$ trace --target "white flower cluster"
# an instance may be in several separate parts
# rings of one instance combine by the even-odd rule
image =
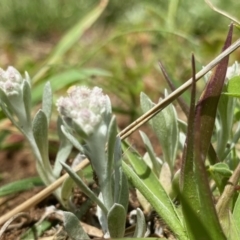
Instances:
[[[21,89],[21,85],[23,81],[23,79],[20,73],[13,67],[9,66],[6,71],[0,68],[0,87],[8,96],[11,95],[17,94],[19,93]]]
[[[108,100],[107,96],[102,93],[102,89],[95,87],[91,90],[86,87],[76,87],[76,86],[69,89],[68,93],[68,97],[63,97],[59,98],[56,104],[59,112],[63,119],[67,121],[71,120],[78,124],[84,132],[89,136],[99,124],[102,120],[102,114],[106,111],[106,107]]]

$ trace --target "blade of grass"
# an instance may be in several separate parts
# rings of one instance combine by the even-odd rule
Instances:
[[[211,0],[205,0],[205,1],[210,8],[214,11],[226,17],[237,24],[238,26],[240,25],[240,21],[226,12],[222,10],[219,9],[213,5],[210,1]]]
[[[187,134],[184,151],[183,152],[181,171],[180,178],[180,189],[181,193],[180,196],[184,218],[189,235],[190,239],[196,239],[195,236],[201,236],[201,234],[206,234],[205,228],[200,218],[196,214],[200,209],[200,205],[201,205],[199,197],[197,190],[194,168],[194,146],[195,144],[194,139],[195,133],[194,128],[195,124],[194,120],[195,110],[196,83],[195,74],[195,63],[194,56],[192,56],[192,63],[193,81],[191,93],[191,99],[188,120],[188,127]]]
[[[133,169],[126,163],[122,161],[122,166],[125,173],[130,182],[132,182],[135,187],[140,190],[143,195],[149,202],[155,210],[173,232],[177,235],[178,239],[187,239],[185,231],[183,225],[171,200],[160,183],[155,175],[142,159],[142,161],[140,161],[139,157],[127,150],[125,153],[127,155],[128,159],[133,167]]]
[[[201,124],[200,125],[200,129],[197,129],[200,133],[203,140],[201,142],[201,149],[202,159],[204,160],[206,159],[206,155],[208,151],[211,140],[213,129],[215,124],[215,120],[217,111],[217,106],[220,98],[224,83],[227,70],[229,57],[227,56],[222,60],[216,68],[207,84],[204,90],[196,107],[196,112],[200,111],[200,120]],[[223,51],[230,46],[232,38],[233,26],[231,24],[229,31],[225,44],[223,48]]]
[[[203,230],[198,237],[201,239],[201,237],[211,239],[226,239],[220,224],[213,201],[212,194],[209,186],[208,177],[204,164],[211,141],[216,115],[219,98],[220,98],[225,78],[228,65],[228,61],[229,57],[227,56],[222,60],[216,68],[212,75],[197,104],[195,112],[194,150],[195,170],[195,175],[196,183],[198,190],[198,194],[200,205],[200,209],[197,209],[197,211],[199,218],[202,222],[204,228],[201,230]],[[232,38],[233,25],[231,25],[224,45],[223,50],[230,46]],[[193,236],[196,236],[193,231]]]
[[[174,0],[169,2],[168,11],[167,20],[166,22],[168,26],[168,29],[176,29],[175,26],[175,22],[179,3],[179,0]]]
[[[28,190],[33,188],[37,186],[44,186],[44,184],[40,178],[41,177],[31,177],[33,178],[29,178],[12,182],[1,187],[0,190],[0,197],[2,197],[11,194],[17,193],[19,192]]]
[[[200,239],[205,239],[207,236],[207,239],[226,239],[226,237],[220,224],[216,211],[213,201],[212,193],[209,186],[208,177],[205,166],[202,156],[201,147],[201,141],[204,141],[200,131],[196,131],[195,134],[195,163],[196,183],[198,188],[198,192],[200,203],[200,208],[197,213],[198,213],[197,219],[200,219],[204,227],[203,231],[201,232]],[[201,124],[201,113],[197,111],[195,116],[196,122],[195,128],[200,130]],[[198,237],[194,239],[199,239]]]
[[[167,72],[161,61],[159,61],[159,66],[166,81],[173,93],[176,89]],[[175,100],[177,100],[182,110],[186,116],[187,118],[189,114],[189,108],[187,104],[181,96],[180,96]]]
[[[93,50],[90,53],[79,65],[79,66],[83,66],[85,64],[91,59],[102,49],[108,45],[109,45],[109,43],[119,38],[126,36],[126,35],[142,33],[154,33],[161,34],[163,37],[164,35],[165,34],[170,34],[184,39],[189,41],[192,45],[196,44],[195,40],[189,36],[183,34],[183,33],[173,30],[175,31],[171,31],[163,29],[155,28],[157,29],[151,28],[153,29],[145,28],[136,28],[138,29],[134,29],[118,33],[117,33],[99,45]]]
[[[72,46],[74,46],[79,39],[83,34],[99,17],[106,7],[108,3],[108,0],[101,0],[98,6],[89,13],[82,19],[82,18],[67,32],[59,42],[53,51],[51,55],[44,65],[36,74],[32,79],[33,83],[35,83],[45,76],[45,75],[50,69],[52,65],[57,63]]]
[[[37,236],[38,240],[40,236],[47,230],[52,227],[53,223],[49,221],[45,220],[41,222],[36,224],[33,226],[20,236],[20,240],[24,240],[35,239]]]

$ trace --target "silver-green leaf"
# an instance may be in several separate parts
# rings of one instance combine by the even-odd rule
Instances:
[[[123,206],[119,204],[115,203],[109,211],[108,214],[107,218],[108,222],[108,227],[111,238],[120,238],[124,236],[125,230],[126,216],[126,212]]]

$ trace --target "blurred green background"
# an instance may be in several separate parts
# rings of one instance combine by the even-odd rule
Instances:
[[[0,67],[4,69],[9,65],[16,67],[22,74],[26,70],[33,79],[33,104],[37,105],[41,100],[42,89],[45,82],[50,81],[53,87],[55,100],[60,94],[65,94],[66,89],[73,84],[92,86],[96,85],[102,87],[111,97],[115,113],[127,115],[127,120],[119,123],[124,127],[141,114],[139,108],[139,93],[144,90],[155,102],[162,95],[163,89],[167,86],[158,68],[158,60],[162,61],[177,87],[191,77],[190,57],[192,52],[196,55],[198,71],[219,53],[227,33],[230,20],[213,11],[203,0],[194,1],[190,0],[179,1],[175,0],[143,0],[139,1],[135,0],[121,1],[115,0],[101,1],[107,5],[102,14],[99,5],[99,1],[93,0],[26,0],[22,1],[14,0],[0,0]],[[230,0],[216,0],[212,3],[237,18],[240,7],[240,1]],[[231,62],[240,59],[240,51],[236,51],[231,58]],[[239,31],[235,28],[234,40],[238,39]],[[0,127],[6,129],[6,125],[2,123]]]

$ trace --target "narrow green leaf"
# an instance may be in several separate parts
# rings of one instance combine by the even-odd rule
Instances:
[[[236,76],[232,78],[228,81],[227,86],[225,90],[225,91],[221,94],[226,95],[234,97],[240,98],[240,76]]]
[[[62,203],[66,209],[71,209],[72,205],[70,203],[70,198],[73,194],[73,188],[76,187],[76,184],[72,177],[68,177],[63,183],[61,189],[61,195]],[[80,170],[77,172],[76,173],[79,177],[80,179],[82,176],[82,170]]]
[[[235,98],[230,97],[225,95],[221,95],[220,100],[219,98],[218,111],[219,127],[217,130],[217,149],[216,151],[218,156],[222,161],[224,160],[223,156],[226,148],[226,146],[232,133],[232,129],[234,113],[235,105],[236,101]],[[225,85],[224,88],[225,90]]]
[[[44,186],[43,182],[42,181],[39,177],[31,177],[33,178],[29,178],[12,182],[1,187],[0,188],[0,197],[2,197],[11,194],[17,193],[23,191],[29,190],[37,186]]]
[[[84,182],[67,164],[63,163],[62,162],[63,167],[67,172],[71,178],[75,181],[78,186],[92,201],[97,203],[98,205],[102,210],[105,215],[107,215],[107,210],[103,203],[99,199],[93,192]]]
[[[52,110],[52,91],[51,87],[50,82],[47,82],[44,87],[42,98],[42,109],[46,115],[48,121],[48,125],[49,124],[51,116]]]
[[[226,185],[228,180],[232,174],[232,172],[229,168],[229,166],[225,163],[218,163],[214,165],[211,165],[208,169],[218,188],[220,192],[221,193],[222,193]]]
[[[124,172],[121,170],[122,173],[121,178],[121,185],[119,197],[119,201],[118,202],[123,206],[124,206],[126,212],[127,212],[129,201],[129,187],[128,180]]]
[[[45,167],[47,172],[52,173],[52,168],[50,164],[48,153],[48,125],[47,118],[45,114],[42,110],[39,110],[36,114],[33,120],[32,127],[34,138],[36,142],[37,146],[42,158],[43,167]]]
[[[18,124],[14,118],[12,110],[8,107],[10,103],[4,91],[0,88],[0,104],[1,108],[4,113],[9,119],[13,124],[15,126],[21,131],[21,130]]]
[[[109,184],[112,185],[111,180],[112,182],[112,176],[114,168],[113,164],[114,162],[114,154],[116,139],[117,133],[117,129],[116,118],[114,117],[112,117],[109,127],[108,140],[108,147],[107,155],[108,153],[107,169],[106,167],[107,172],[107,176],[106,181],[108,181]],[[114,197],[113,194],[115,194],[111,192],[112,188],[111,189],[109,193],[110,196]]]
[[[59,117],[57,121],[57,129],[58,137],[60,142],[59,147],[55,161],[53,169],[53,175],[54,173],[55,177],[59,177],[61,172],[62,168],[61,162],[66,162],[66,161],[68,158],[73,146],[71,142],[68,139],[63,133],[61,129],[61,127],[63,123],[60,117]]]
[[[140,95],[140,102],[141,108],[144,114],[146,112],[154,106],[154,104],[145,93],[141,92]],[[147,122],[151,125],[153,124],[153,123],[152,119]]]
[[[84,153],[84,149],[82,145],[79,142],[68,130],[64,125],[61,125],[61,129],[66,138],[71,142],[74,147],[78,149],[81,153]]]
[[[114,152],[113,154],[114,156],[114,173],[112,176],[113,189],[114,199],[114,203],[118,203],[124,206],[126,213],[127,211],[129,200],[129,194],[128,181],[122,169],[122,154],[121,141],[119,136],[116,137]]]
[[[218,103],[220,98],[224,83],[228,64],[229,57],[225,57],[218,65],[213,73],[210,78],[205,89],[202,94],[198,102],[196,107],[195,120],[195,152],[195,170],[199,197],[201,204],[201,208],[199,213],[208,235],[210,239],[226,239],[219,221],[213,201],[212,193],[209,186],[208,177],[205,167],[204,161],[205,161],[210,144],[214,126],[215,125],[215,121]],[[223,51],[231,45],[232,35],[233,29],[233,25],[231,25],[223,49]],[[202,232],[202,236],[206,237],[206,233]]]
[[[66,212],[62,211],[63,215],[63,223],[64,227],[67,232],[69,237],[73,240],[86,239],[90,239],[88,235],[86,234],[81,225],[79,220],[74,214],[70,212]]]
[[[120,238],[124,236],[125,231],[126,217],[126,213],[125,209],[122,205],[115,203],[111,208],[108,213],[107,217],[109,233],[111,238]]]
[[[153,128],[158,138],[162,148],[164,161],[168,162],[168,163],[170,167],[171,171],[173,171],[173,166],[176,159],[176,154],[178,143],[178,137],[179,133],[178,130],[177,117],[176,112],[174,106],[171,104],[168,106],[159,113],[149,121]],[[142,92],[140,96],[141,104],[141,105],[143,112],[146,112],[156,105],[143,93]]]
[[[133,237],[136,238],[144,237],[144,236],[146,232],[146,223],[144,215],[142,211],[140,211],[142,210],[138,208],[136,209],[137,211],[137,219],[135,231]]]
[[[17,119],[13,117],[17,116],[16,115],[16,111],[15,113],[16,107],[17,106],[12,106],[13,102],[10,101],[10,100],[4,91],[0,88],[0,105],[2,110],[6,116],[10,119],[14,126],[16,126],[19,130],[20,132],[25,133],[25,129],[24,129],[20,126],[19,121],[15,120]],[[17,107],[18,111],[20,111],[20,115],[21,115],[23,119],[23,116],[24,114],[21,112],[25,110],[21,107]],[[18,104],[21,105],[21,104],[22,103]]]
[[[114,202],[115,202],[119,203],[120,195],[121,184],[118,183],[121,183],[122,175],[122,154],[121,141],[119,136],[117,136],[116,139],[114,151],[114,182],[113,180],[114,186]]]
[[[219,101],[224,84],[226,74],[228,65],[229,56],[227,56],[218,64],[211,76],[198,102],[196,108],[196,114],[199,114],[201,124],[199,124],[200,129],[196,129],[200,134],[201,143],[200,147],[201,151],[202,159],[205,160],[210,144],[216,117],[218,103]],[[228,48],[231,44],[233,28],[233,25],[231,25],[223,49],[223,51]]]
[[[162,187],[158,181],[157,180],[157,179],[152,182],[149,181],[153,180],[151,176],[144,177],[142,176],[141,178],[134,172],[132,168],[128,166],[124,161],[123,164],[123,168],[125,173],[129,180],[143,195],[149,202],[155,210],[163,220],[169,227],[177,237],[177,239],[182,240],[187,240],[187,234],[182,224],[175,211],[171,209],[174,206],[167,207],[172,204],[170,199],[165,199],[164,195],[163,198],[159,197],[159,194],[154,194],[160,189],[158,188],[162,189]],[[150,174],[151,170],[149,168],[147,174],[147,175]],[[166,201],[169,201],[165,204],[165,203]]]
[[[226,239],[220,224],[213,201],[211,192],[208,181],[208,177],[206,171],[204,163],[210,144],[216,117],[217,107],[221,94],[223,87],[227,69],[229,57],[225,57],[219,64],[216,68],[211,77],[205,89],[202,94],[198,103],[196,107],[195,122],[196,122],[195,128],[195,169],[198,189],[199,197],[201,202],[201,206],[200,215],[208,233],[209,238],[218,239]],[[232,36],[233,26],[231,25],[223,50],[230,46]],[[202,232],[202,236],[207,235]],[[210,229],[209,226],[213,226]]]
[[[176,89],[168,74],[161,61],[159,61],[159,65],[163,75],[167,83],[172,91],[175,91]],[[177,100],[182,110],[187,117],[189,114],[189,108],[187,104],[181,96],[180,96],[175,100]]]
[[[176,210],[171,200],[159,182],[155,175],[147,165],[144,161],[134,154],[128,151],[125,152],[125,153],[133,168],[133,169],[128,166],[124,161],[123,164],[123,169],[126,175],[130,182],[132,182],[134,186],[138,189],[149,202],[153,207],[159,215],[170,228],[178,237],[178,239],[186,239],[186,234],[180,218],[178,215]]]
[[[86,30],[91,27],[91,26],[99,17],[104,10],[108,3],[108,1],[106,0],[101,0],[99,5],[91,11],[83,18],[81,16],[81,19],[64,35],[55,48],[46,63],[34,77],[32,82],[36,82],[40,79],[48,72],[52,65],[59,61],[66,53],[79,39]]]
[[[234,22],[234,24],[238,29],[240,26],[240,21],[233,16],[226,12],[214,6],[210,0],[205,0],[205,1],[212,10],[231,20],[231,22]]]
[[[167,162],[164,162],[161,169],[160,173],[158,177],[161,184],[165,190],[168,194],[171,192],[172,186],[172,176],[170,168]]]
[[[220,174],[224,177],[230,177],[232,175],[232,171],[230,170],[228,165],[225,163],[218,163],[214,165],[211,165],[208,170],[211,172]]]
[[[226,239],[226,237],[224,233],[218,217],[216,211],[211,190],[209,185],[207,171],[206,173],[206,168],[204,162],[202,158],[200,147],[201,140],[200,139],[201,133],[199,132],[195,134],[195,164],[196,180],[198,188],[198,192],[201,205],[200,204],[200,209],[198,213],[199,215],[199,219],[201,219],[203,224],[204,229],[203,227],[204,232],[202,232],[201,236],[207,236],[208,239]],[[200,123],[199,121],[199,127]]]
[[[161,164],[157,159],[156,155],[154,151],[151,143],[148,137],[144,132],[140,131],[139,132],[141,137],[144,143],[146,149],[149,155],[151,161],[153,173],[154,172],[158,178],[160,172],[161,166]],[[149,167],[151,167],[150,165]]]
[[[180,188],[181,192],[180,194],[184,218],[186,225],[187,229],[191,239],[195,239],[195,236],[200,236],[206,232],[200,218],[195,214],[200,211],[200,205],[201,205],[197,189],[196,180],[194,169],[194,145],[195,143],[194,138],[195,134],[194,127],[195,103],[196,90],[195,69],[195,65],[194,56],[192,56],[193,80],[191,92],[191,98],[190,109],[188,119],[188,127],[186,139],[185,146],[183,153],[181,170],[180,179]]]
[[[20,236],[20,240],[25,240],[36,239],[36,237],[39,238],[44,232],[50,228],[51,228],[52,224],[52,222],[45,220],[41,222],[36,224],[25,232],[25,233]]]
[[[31,88],[28,82],[28,81],[25,80],[23,83],[23,101],[25,109],[27,120],[28,124],[31,124]]]
[[[63,206],[67,209],[71,209],[69,205],[70,196],[72,196],[73,187],[77,185],[76,184],[72,178],[70,177],[71,178],[67,178],[63,183],[61,187],[61,197]]]

